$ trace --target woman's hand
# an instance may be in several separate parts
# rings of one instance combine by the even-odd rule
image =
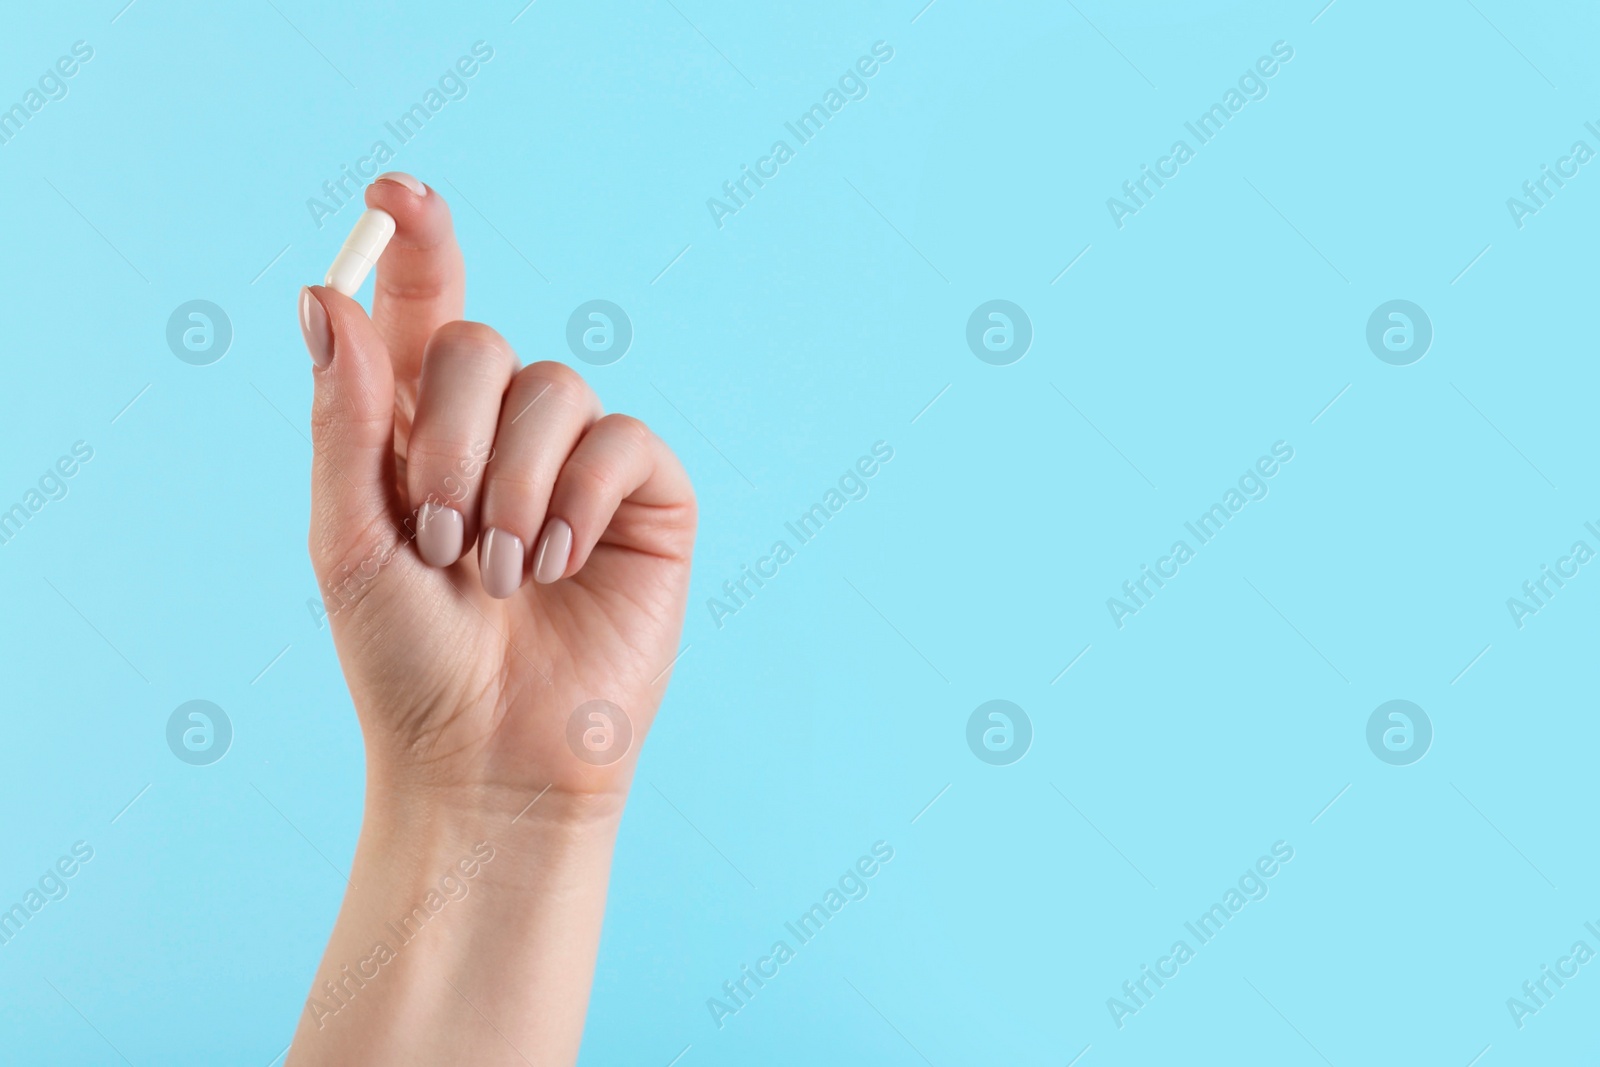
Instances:
[[[448,792],[498,790],[530,799],[541,790],[620,803],[679,645],[696,519],[694,495],[680,463],[647,427],[626,415],[606,415],[582,377],[561,362],[521,364],[509,343],[489,326],[463,321],[464,268],[446,205],[437,193],[408,178],[377,181],[366,190],[366,204],[394,215],[397,230],[379,264],[371,320],[356,302],[320,285],[302,292],[301,321],[316,368],[311,556],[322,586],[334,638],[368,745],[369,772],[393,784]]]
[[[385,175],[366,190],[366,203],[395,217],[396,233],[379,261],[372,318],[354,301],[320,285],[301,292],[300,317],[314,374],[311,555],[368,752],[367,808],[347,894],[293,1045],[290,1064],[570,1063],[576,1058],[603,912],[612,845],[632,771],[678,650],[696,520],[694,495],[682,466],[658,438],[634,418],[603,414],[595,394],[574,371],[555,361],[521,366],[510,344],[490,327],[463,321],[464,269],[447,208],[438,194],[406,175]]]

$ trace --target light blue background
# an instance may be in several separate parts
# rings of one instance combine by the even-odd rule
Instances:
[[[78,839],[96,856],[0,953],[0,1044],[11,1063],[261,1064],[280,1062],[336,911],[361,817],[361,743],[306,561],[309,373],[293,310],[298,286],[320,280],[356,209],[316,228],[305,204],[480,39],[495,56],[394,160],[450,199],[470,266],[468,315],[494,324],[530,359],[564,358],[567,315],[594,297],[626,307],[637,334],[625,360],[584,372],[610,408],[643,416],[680,452],[696,480],[703,516],[684,654],[644,757],[623,829],[583,1056],[591,1064],[1120,1064],[1551,1064],[1592,1049],[1600,964],[1590,964],[1519,1031],[1505,1003],[1600,920],[1593,812],[1596,568],[1587,568],[1519,631],[1505,602],[1600,520],[1593,428],[1596,164],[1518,230],[1505,204],[1598,120],[1595,10],[1575,2],[1110,3],[814,2],[785,7],[692,0],[443,4],[8,3],[0,17],[0,104],[9,105],[79,39],[95,56],[0,153],[7,385],[0,400],[0,508],[12,504],[78,439],[95,457],[0,553],[5,679],[0,900],[8,906]],[[720,1030],[705,1004],[878,839],[896,851],[870,888]],[[895,458],[739,615],[716,628],[705,604],[879,439]],[[1104,604],[1280,439],[1295,459],[1122,630]],[[1122,1030],[1105,1005],[1279,839],[1296,858]],[[720,231],[704,204],[880,39],[895,58]],[[1295,57],[1123,230],[1105,204],[1280,39]],[[192,768],[166,749],[167,715],[195,697],[226,708],[236,737],[221,763]],[[1396,297],[1425,307],[1437,333],[1426,359],[1390,367],[1365,347],[1367,315]],[[1020,363],[990,367],[965,347],[966,316],[995,297],[1027,309],[1036,339]],[[1366,748],[1368,714],[1396,697],[1426,708],[1437,735],[1421,763],[1389,767]],[[187,366],[165,346],[167,315],[196,297],[226,308],[236,339],[218,364]],[[997,697],[1023,706],[1036,732],[1026,759],[989,767],[965,747],[968,714]]]

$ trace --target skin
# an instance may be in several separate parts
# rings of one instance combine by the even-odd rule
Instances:
[[[364,736],[368,774],[363,825],[345,898],[288,1057],[289,1066],[385,1064],[572,1064],[577,1056],[600,932],[612,849],[634,767],[678,652],[696,521],[693,488],[677,459],[643,424],[623,416],[603,416],[595,393],[566,365],[547,361],[521,368],[510,345],[487,325],[463,322],[464,267],[446,204],[434,189],[417,195],[403,177],[375,181],[365,201],[394,215],[398,230],[379,262],[371,319],[358,303],[320,285],[306,292],[326,312],[333,358],[314,372],[311,557],[323,590],[333,637]],[[475,545],[490,526],[511,532],[527,546],[522,585],[502,599],[486,593]],[[442,567],[424,561],[415,542],[415,511],[429,500],[457,508],[466,526],[461,559]],[[544,585],[530,576],[541,533],[556,519],[573,528],[572,554],[556,580]],[[569,719],[594,699],[611,702],[602,719],[579,717],[593,745],[569,743]],[[314,351],[320,322],[314,311],[301,318]]]

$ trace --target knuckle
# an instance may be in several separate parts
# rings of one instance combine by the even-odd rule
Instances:
[[[569,498],[588,501],[608,498],[612,493],[616,480],[615,473],[608,468],[587,459],[576,457],[569,461],[562,471],[561,480],[566,494]]]
[[[311,438],[324,448],[347,445],[366,447],[382,441],[392,430],[392,409],[361,403],[349,403],[346,398],[332,395],[328,391],[320,390],[314,395],[310,416]]]
[[[424,365],[431,361],[442,360],[457,362],[479,363],[497,367],[515,358],[510,345],[497,331],[483,323],[458,320],[439,326],[429,338],[424,350]]]
[[[459,506],[461,501],[471,497],[482,481],[482,468],[469,460],[467,447],[459,442],[431,439],[411,442],[407,454],[407,479],[413,503],[418,506],[425,502]]]
[[[407,445],[407,468],[426,474],[441,473],[455,468],[459,459],[468,454],[468,442],[451,437],[431,435],[413,437]]]
[[[341,420],[329,404],[314,401],[311,408],[310,427],[313,441],[321,442],[325,444],[334,441],[338,432]]]
[[[603,427],[607,433],[617,436],[630,451],[648,449],[655,436],[646,423],[628,414],[615,413],[603,417],[597,425]]]
[[[526,367],[518,376],[519,383],[526,381],[525,388],[532,390],[532,395],[578,407],[585,407],[593,403],[593,394],[583,377],[565,364],[554,361],[542,361]]]
[[[496,470],[491,473],[486,486],[486,494],[492,508],[510,507],[520,509],[530,508],[542,498],[541,489],[546,489],[549,483],[541,481],[535,471],[520,468]]]

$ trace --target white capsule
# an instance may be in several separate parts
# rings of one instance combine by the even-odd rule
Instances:
[[[329,269],[324,284],[345,295],[353,297],[374,267],[396,230],[395,220],[388,212],[376,208],[369,208],[361,215]]]

